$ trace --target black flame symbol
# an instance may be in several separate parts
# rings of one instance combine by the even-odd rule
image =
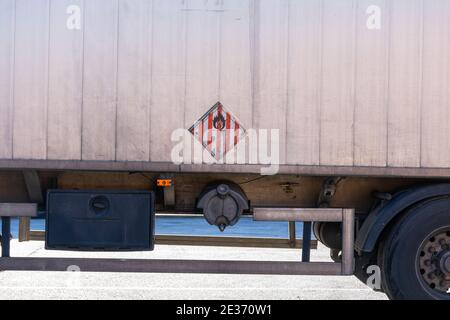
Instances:
[[[222,131],[225,127],[225,119],[222,114],[220,114],[214,118],[213,123],[214,128],[220,131]]]

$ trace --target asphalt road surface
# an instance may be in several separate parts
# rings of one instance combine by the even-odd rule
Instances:
[[[237,299],[286,299],[303,300],[314,299],[323,300],[327,299],[340,300],[371,300],[386,299],[385,295],[373,291],[353,277],[305,276],[273,276],[177,274],[94,273],[66,272],[0,272],[0,299],[149,299],[170,299],[220,299],[224,300]],[[301,252],[299,250],[277,249],[218,248],[177,246],[157,246],[154,252],[126,253],[80,253],[53,251],[45,251],[43,242],[18,243],[12,241],[12,257],[69,257],[174,259],[263,260],[298,261]],[[323,246],[312,253],[312,261],[328,261],[328,252]]]

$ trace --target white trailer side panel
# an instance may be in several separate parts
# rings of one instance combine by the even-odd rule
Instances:
[[[83,108],[82,155],[82,160],[116,160],[117,132],[117,98],[118,36],[119,0],[87,0],[85,4],[84,17],[85,21],[84,32],[84,45]]]
[[[51,61],[49,72],[48,125],[48,159],[77,160],[81,159],[82,102],[83,96],[83,29],[82,21],[75,21],[84,7],[84,0],[61,0],[51,2],[50,21],[50,32],[49,61]],[[61,13],[68,13],[72,19],[67,19],[67,15]]]
[[[320,165],[320,125],[322,66],[322,30],[323,8],[322,1],[310,0],[303,1],[291,1],[289,9],[289,28],[288,83],[287,143],[287,164]]]
[[[15,47],[14,80],[13,157],[19,159],[47,159],[47,132],[48,82],[49,60],[48,52],[49,42],[49,17],[50,7],[49,0],[16,0]]]
[[[185,65],[186,69],[185,98],[184,112],[180,115],[184,120],[184,124],[182,128],[189,128],[216,102],[220,100],[219,94],[220,90],[220,71],[221,49],[221,36],[223,13],[222,2],[218,1],[187,0],[186,17],[186,48]],[[211,161],[212,157],[207,153],[204,154],[210,159],[206,160]]]
[[[7,167],[13,167],[16,159],[21,165],[38,160],[67,168],[77,161],[93,161],[93,168],[147,168],[152,165],[171,168],[172,134],[176,129],[188,129],[218,101],[234,114],[245,129],[280,129],[280,163],[293,171],[306,172],[311,168],[331,168],[320,172],[338,174],[337,168],[382,168],[390,170],[450,168],[450,100],[450,78],[448,70],[450,61],[450,2],[445,0],[103,0],[0,0],[0,86],[0,160],[14,159]],[[75,16],[70,6],[79,7],[80,28],[68,28],[67,23]],[[247,166],[225,166],[226,171],[253,172],[248,155]],[[197,170],[210,170],[208,165]]]
[[[117,119],[117,146],[116,155],[118,161],[148,161],[150,157],[150,145],[149,141],[150,135],[151,61],[152,27],[152,0],[121,0],[119,6],[118,64],[118,78]]]
[[[423,0],[396,0],[390,2],[391,19],[390,63],[388,118],[388,166],[397,167],[420,167],[421,127],[420,123],[422,91],[422,67],[423,61],[422,57],[423,45]]]
[[[253,18],[254,2],[250,0],[231,0],[223,2],[223,11],[221,19],[220,50],[220,79],[219,98],[225,107],[230,109],[238,119],[249,126],[251,126],[252,120],[252,108],[253,104],[252,79],[254,35]]]
[[[387,125],[389,76],[388,72],[389,50],[389,26],[390,22],[388,14],[383,14],[380,21],[376,21],[376,15],[383,12],[388,13],[390,0],[366,0],[358,1],[357,16],[357,26],[366,26],[357,28],[356,67],[355,81],[356,85],[354,131],[354,165],[359,166],[387,166]],[[373,19],[367,19],[368,14],[375,15]],[[381,23],[381,29],[377,29],[377,23]]]
[[[450,163],[450,124],[450,41],[449,37],[450,23],[450,1],[444,0],[425,0],[424,19],[424,31],[426,35],[424,39],[423,66],[423,107],[421,111],[422,127],[422,166],[427,167],[448,167]]]
[[[243,124],[244,126],[262,129],[272,129],[279,130],[280,147],[279,152],[279,156],[281,163],[285,163],[286,156],[287,116],[287,84],[289,28],[289,0],[262,0],[256,2],[255,14],[256,22],[255,58],[253,120],[252,124]]]
[[[356,0],[326,0],[324,4],[323,21],[323,46],[322,87],[320,147],[320,165],[344,165],[349,166],[353,165],[353,127],[355,107],[355,52]]]
[[[172,147],[171,136],[173,131],[179,128],[184,128],[184,112],[186,81],[186,69],[185,65],[186,49],[186,1],[178,1],[154,0],[153,11],[152,79],[151,128],[150,142],[151,144],[151,156],[150,158],[152,162],[167,162],[171,152]]]
[[[15,0],[5,0],[0,2],[0,87],[0,158],[7,159],[12,158],[12,132],[13,98],[13,79],[14,57],[14,35],[15,13]]]

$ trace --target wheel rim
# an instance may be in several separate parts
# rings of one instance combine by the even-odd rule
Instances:
[[[418,268],[418,274],[426,290],[435,293],[444,294],[448,293],[450,286],[450,226],[434,232],[428,236],[422,244],[420,249],[418,252],[417,264]]]

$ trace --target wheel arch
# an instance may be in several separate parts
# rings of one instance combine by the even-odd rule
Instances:
[[[370,212],[358,233],[355,243],[355,249],[359,252],[372,252],[376,249],[378,240],[384,231],[394,219],[408,208],[418,203],[428,199],[449,195],[450,195],[450,183],[444,183],[442,184],[423,185],[410,188],[396,193],[391,200],[378,206]]]

